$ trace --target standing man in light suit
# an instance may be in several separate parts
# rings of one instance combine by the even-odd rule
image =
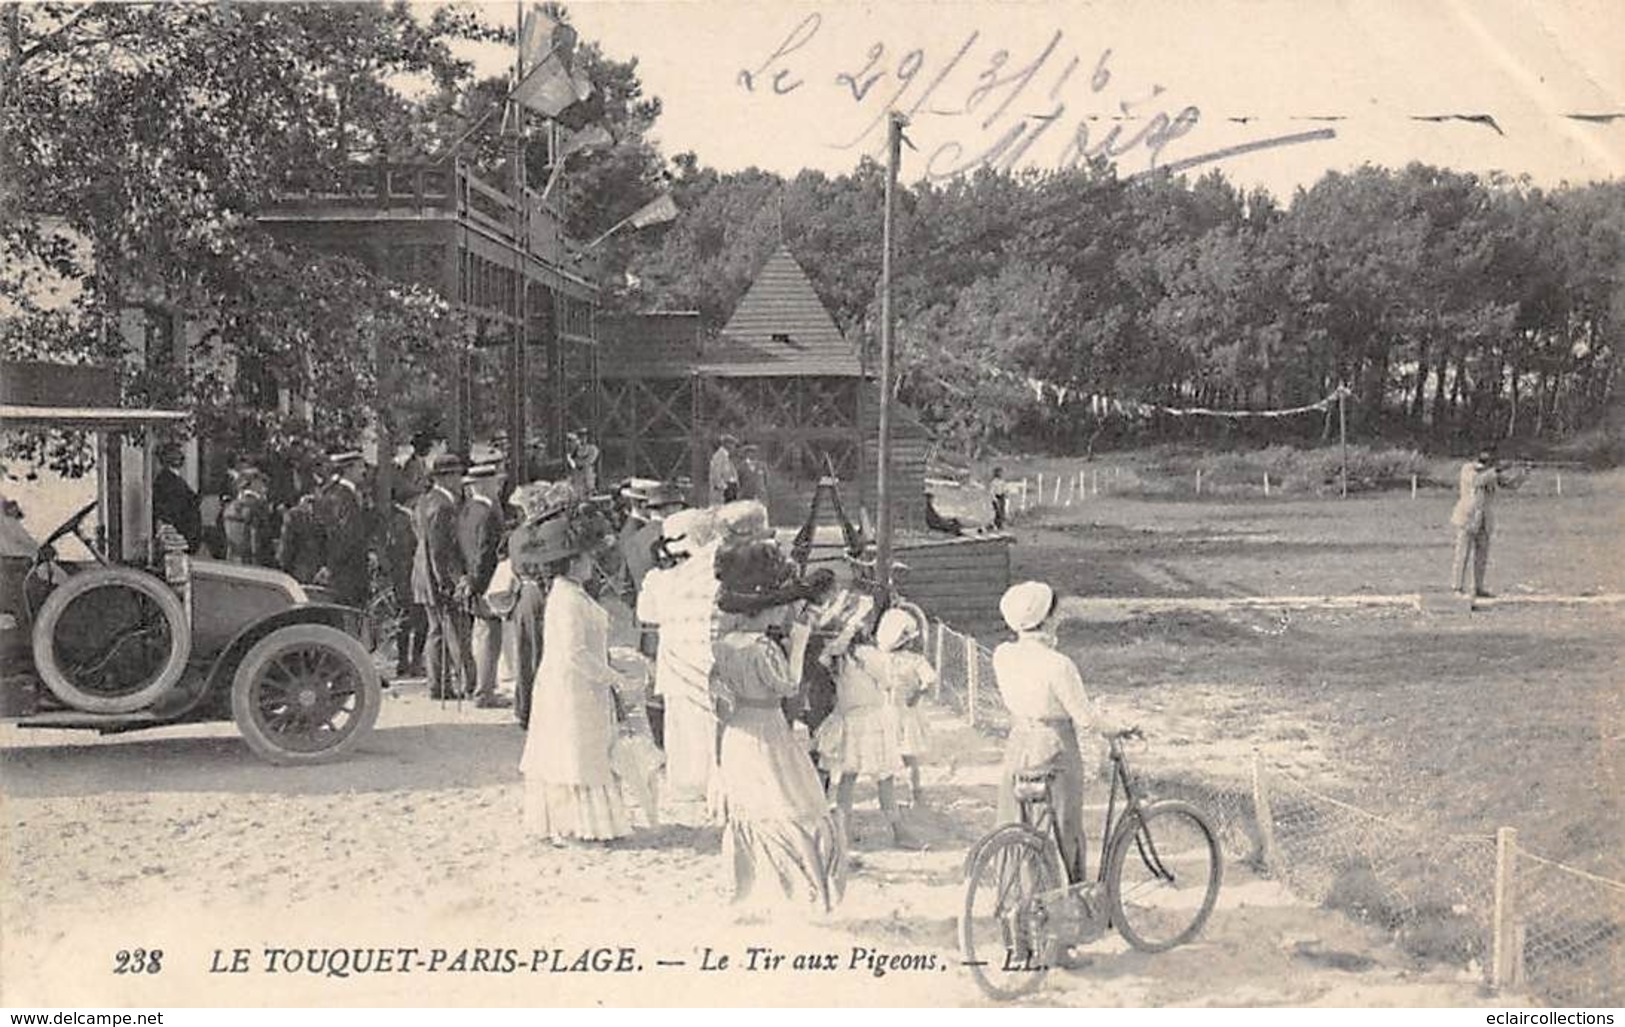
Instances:
[[[710,506],[718,506],[738,498],[739,476],[732,458],[731,449],[738,445],[737,439],[730,434],[724,434],[720,438],[716,449],[710,458],[709,475]]]
[[[1485,587],[1490,540],[1494,524],[1493,508],[1495,496],[1500,487],[1516,488],[1522,477],[1502,472],[1494,449],[1480,450],[1475,460],[1463,464],[1459,476],[1459,498],[1450,520],[1456,531],[1452,582],[1455,593],[1480,598],[1492,597]],[[1470,592],[1468,573],[1470,563],[1471,567]]]

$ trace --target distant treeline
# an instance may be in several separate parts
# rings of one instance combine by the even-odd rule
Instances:
[[[1147,176],[1123,183],[1102,167],[1066,174],[981,174],[943,186],[912,186],[901,191],[896,299],[902,395],[947,437],[968,445],[1045,442],[1074,449],[1101,432],[1230,433],[1317,438],[1333,426],[1317,413],[1274,422],[1094,419],[1088,404],[1036,397],[1028,378],[1067,386],[1070,393],[1182,406],[1264,409],[1311,404],[1346,383],[1350,433],[1402,436],[1432,446],[1505,438],[1548,440],[1615,424],[1625,315],[1625,182],[1547,189],[1415,164],[1328,174],[1284,204],[1266,192],[1242,193],[1217,172],[1194,182]],[[842,329],[872,349],[878,339],[883,169],[870,161],[840,178],[809,171],[788,180],[756,169],[722,175],[686,156],[675,159],[674,190],[683,216],[666,231],[629,236],[621,245],[633,286],[616,301],[634,309],[698,309],[710,327],[719,327],[781,238],[805,268]]]

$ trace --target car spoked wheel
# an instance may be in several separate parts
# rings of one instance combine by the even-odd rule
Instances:
[[[232,693],[233,716],[248,745],[260,756],[279,764],[319,763],[339,757],[348,751],[375,723],[381,702],[381,680],[365,648],[350,635],[323,624],[298,624],[276,630],[251,648],[235,672]]]
[[[132,568],[102,566],[74,575],[51,592],[36,617],[32,641],[36,668],[51,693],[71,708],[88,712],[114,714],[135,712],[149,706],[181,679],[192,646],[185,606],[164,581]]]

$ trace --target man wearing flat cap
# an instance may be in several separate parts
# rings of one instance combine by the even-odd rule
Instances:
[[[470,645],[471,626],[465,606],[472,591],[458,535],[461,481],[466,465],[461,457],[450,453],[436,457],[430,466],[430,489],[419,498],[415,512],[417,523],[417,547],[413,566],[412,583],[413,599],[424,606],[428,621],[425,668],[430,697],[438,699],[465,695],[476,681]]]
[[[332,453],[329,461],[335,475],[320,506],[325,544],[325,581],[338,603],[364,610],[368,602],[369,582],[367,555],[370,536],[368,515],[362,499],[361,484],[365,468],[362,454],[354,449]]]
[[[497,693],[497,679],[502,637],[501,618],[486,604],[485,593],[501,557],[503,517],[495,504],[504,479],[493,462],[470,467],[463,480],[468,496],[459,514],[458,538],[468,582],[468,609],[472,617],[471,640],[477,685],[476,706],[483,708],[506,708],[511,702]]]

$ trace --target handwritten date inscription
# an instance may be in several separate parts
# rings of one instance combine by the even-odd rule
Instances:
[[[744,91],[767,98],[788,96],[801,90],[834,90],[837,104],[851,103],[863,125],[857,133],[832,144],[841,150],[877,145],[883,133],[887,112],[896,108],[911,118],[939,118],[950,125],[950,139],[937,143],[926,158],[925,176],[936,181],[985,167],[1003,171],[1030,164],[1072,169],[1100,156],[1130,174],[1162,167],[1165,148],[1194,130],[1202,118],[1198,106],[1157,103],[1166,91],[1161,84],[1123,86],[1114,76],[1112,49],[1081,53],[1068,45],[1064,31],[1056,29],[1038,50],[1018,52],[986,40],[980,30],[970,32],[953,52],[932,53],[921,47],[899,50],[880,40],[851,55],[843,66],[821,68],[808,48],[824,29],[825,16],[815,11],[803,18],[761,62],[737,72],[736,85]],[[1176,163],[1181,168],[1223,157],[1218,151],[1207,158],[1187,158]]]

